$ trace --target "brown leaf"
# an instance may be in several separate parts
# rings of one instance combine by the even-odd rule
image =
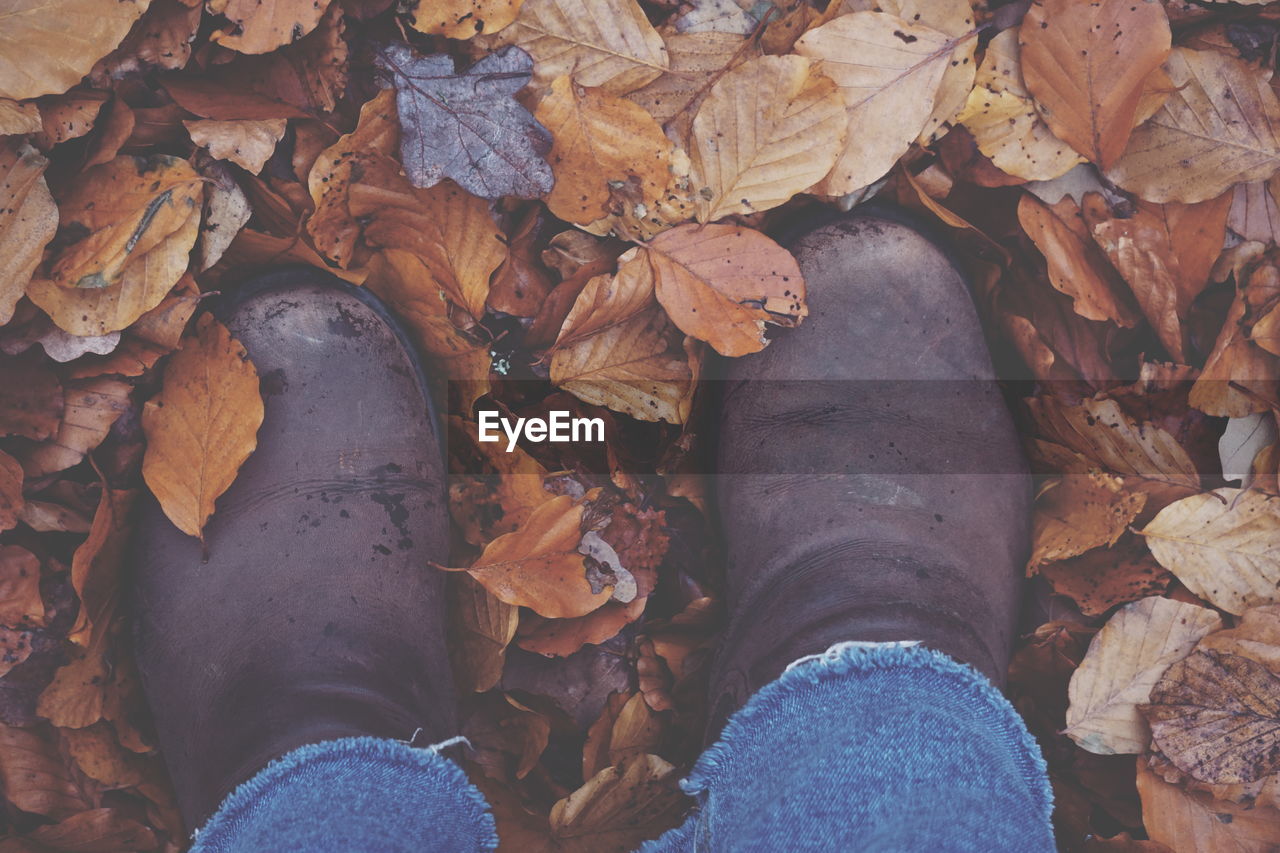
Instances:
[[[284,0],[265,4],[247,0],[208,0],[207,5],[212,14],[225,16],[232,26],[214,31],[209,38],[222,46],[247,54],[264,54],[299,40],[317,27],[329,4],[315,0]]]
[[[1125,327],[1136,326],[1141,317],[1122,279],[1093,240],[1079,207],[1071,197],[1065,197],[1051,207],[1029,193],[1021,196],[1018,208],[1019,222],[1045,258],[1052,286],[1074,299],[1075,312],[1088,319],[1113,322]]]
[[[1011,28],[1000,33],[990,42],[975,79],[976,87],[969,93],[964,109],[957,118],[972,134],[977,146],[997,167],[1010,175],[1027,180],[1050,180],[1061,176],[1084,159],[1054,134],[1040,114],[1024,83],[1020,60],[1017,30]]]
[[[61,424],[64,405],[62,388],[55,374],[44,366],[0,358],[0,435],[18,435],[35,440],[43,440],[52,436]]]
[[[45,610],[40,590],[40,560],[28,550],[16,545],[0,545],[0,625],[18,628],[41,626],[45,621]]]
[[[567,657],[589,644],[601,644],[616,636],[624,627],[640,618],[645,611],[646,599],[638,597],[629,603],[610,601],[598,609],[584,616],[566,619],[544,619],[535,615],[522,619],[515,643],[522,649],[549,657]]]
[[[109,93],[90,89],[76,88],[62,95],[43,98],[39,101],[42,128],[33,141],[46,151],[63,142],[85,136],[95,127],[99,116],[110,97]]]
[[[519,619],[519,609],[496,598],[467,573],[455,573],[448,578],[451,653],[458,665],[456,669],[462,690],[482,692],[492,689],[501,678],[506,649],[515,635]]]
[[[68,468],[81,462],[87,453],[97,448],[106,437],[112,425],[132,407],[130,398],[132,386],[116,379],[100,377],[95,379],[71,381],[64,386],[64,414],[56,435],[49,440],[32,448],[23,459],[23,468],[27,477],[33,479]]]
[[[563,495],[545,502],[531,513],[527,522],[517,530],[494,539],[467,571],[481,584],[500,600],[512,605],[525,606],[548,618],[564,618],[584,615],[603,605],[612,595],[612,587],[606,586],[595,592],[587,579],[584,558],[578,549],[582,538],[581,525],[585,505]]]
[[[96,62],[119,44],[134,23],[147,10],[148,0],[124,0],[112,5],[103,5],[87,0],[16,0],[6,6],[4,27],[0,34],[0,97],[19,100],[63,92],[80,81]]]
[[[148,443],[142,471],[147,484],[174,525],[191,536],[201,537],[206,521],[213,512],[216,499],[232,484],[240,467],[256,447],[256,435],[264,415],[258,374],[244,349],[221,324],[206,314],[197,322],[196,335],[166,366],[163,391],[146,405],[141,419]]]
[[[1201,638],[1222,626],[1220,616],[1210,609],[1158,597],[1149,597],[1122,607],[1095,636],[1083,661],[1071,678],[1065,733],[1084,749],[1098,754],[1139,753],[1145,750],[1150,735],[1137,707],[1147,702],[1157,681],[1172,664],[1186,656]]]
[[[710,343],[720,354],[733,357],[761,350],[768,343],[764,336],[764,323],[795,327],[807,314],[804,280],[792,255],[759,232],[738,226],[726,225],[680,226],[656,236],[644,250],[653,269],[657,298],[682,332]]]
[[[1187,362],[1182,322],[1195,298],[1208,286],[1210,272],[1222,248],[1231,195],[1225,194],[1216,199],[1192,205],[1172,203],[1162,205],[1140,201],[1132,215],[1123,218],[1114,216],[1100,193],[1090,193],[1084,197],[1083,214],[1095,239],[1128,283],[1148,321],[1174,361]]]
[[[57,820],[81,812],[90,807],[87,797],[76,783],[45,728],[26,729],[0,725],[0,778],[7,799],[18,809]]]
[[[182,335],[201,298],[198,286],[193,278],[188,274],[183,276],[173,290],[159,305],[142,315],[124,333],[119,346],[108,356],[102,359],[82,358],[73,364],[68,375],[73,379],[82,379],[100,376],[140,376],[153,367],[158,360],[178,347]]]
[[[1114,546],[1094,549],[1077,557],[1043,565],[1039,572],[1051,585],[1055,593],[1070,597],[1086,616],[1102,616],[1117,605],[1165,592],[1172,577],[1154,558],[1141,538],[1125,533]]]
[[[21,102],[6,98],[0,98],[0,135],[7,136],[37,133],[42,129],[41,117],[36,103],[31,101]]]
[[[617,274],[595,276],[583,288],[564,322],[551,355],[550,381],[585,401],[623,412],[641,420],[665,420],[671,423],[683,423],[690,411],[695,377],[679,335],[656,300],[653,275],[647,258],[626,254]]]
[[[1203,781],[1220,784],[1236,784],[1256,781],[1280,769],[1280,677],[1261,664],[1246,657],[1212,650],[1198,650],[1169,668],[1151,692],[1150,704],[1141,709],[1152,729],[1152,736],[1161,753],[1183,772]]]
[[[1159,72],[1171,49],[1171,30],[1162,4],[1125,0],[1101,0],[1082,6],[1070,0],[1041,0],[1030,7],[1019,29],[1023,76],[1047,123],[1055,134],[1104,170],[1110,168],[1125,150],[1130,134],[1140,119],[1138,106],[1148,79]]]
[[[1194,593],[1227,612],[1238,614],[1252,606],[1280,602],[1280,499],[1261,492],[1224,488],[1185,498],[1166,507],[1141,531],[1156,559]]]
[[[70,728],[82,728],[103,720],[106,687],[109,680],[108,668],[100,650],[75,647],[71,654],[71,661],[57,671],[52,681],[41,693],[36,707],[37,713],[56,726]]]
[[[590,779],[602,770],[636,756],[655,752],[661,742],[663,728],[661,720],[645,701],[643,694],[637,691],[629,696],[622,694],[611,695],[600,717],[590,728],[583,749],[583,778]]]
[[[1144,825],[1152,840],[1165,845],[1177,853],[1197,851],[1231,851],[1235,853],[1268,853],[1280,845],[1280,811],[1267,807],[1249,808],[1212,798],[1204,794],[1189,792],[1163,781],[1140,761],[1138,765],[1137,784],[1142,803]]]
[[[118,80],[132,74],[152,69],[165,70],[176,70],[185,66],[191,54],[191,43],[194,39],[202,17],[202,3],[184,3],[179,0],[153,0],[146,12],[133,27],[117,49],[97,62],[89,75],[94,85],[106,88],[107,80]]]
[[[1121,187],[1149,201],[1194,203],[1217,197],[1234,184],[1268,179],[1280,168],[1280,104],[1259,68],[1217,52],[1174,48],[1166,65],[1174,92],[1155,116],[1134,131],[1124,156],[1109,169],[1108,177]],[[1230,98],[1219,95],[1230,91]]]
[[[627,94],[627,98],[643,107],[658,121],[668,127],[677,139],[687,138],[690,124],[699,106],[716,80],[737,62],[759,54],[752,43],[739,34],[718,32],[666,33],[665,40],[670,60],[670,68],[648,84]]]
[[[419,3],[410,16],[410,24],[414,29],[427,34],[439,34],[454,39],[466,40],[481,34],[493,33],[503,29],[515,20],[523,0],[438,0],[430,3]]]
[[[540,249],[545,236],[543,227],[546,217],[541,208],[535,204],[519,219],[507,238],[507,256],[492,277],[487,303],[493,310],[520,317],[532,317],[544,303],[554,286],[552,276],[540,261]]]
[[[152,830],[126,815],[122,809],[101,808],[85,811],[71,816],[57,824],[38,828],[27,837],[62,853],[143,853],[157,849],[159,843]]]
[[[517,19],[500,33],[481,40],[486,48],[501,44],[516,44],[535,60],[533,85],[543,89],[560,76],[570,76],[578,85],[602,88],[612,94],[623,94],[638,89],[661,75],[669,65],[666,46],[635,0],[596,0],[589,9],[576,0],[524,0]]]
[[[563,853],[595,853],[607,849],[632,850],[643,840],[655,837],[678,822],[686,807],[685,798],[676,786],[677,769],[657,755],[640,754],[599,772],[567,798],[557,802],[551,811],[550,820],[553,835]]]
[[[1212,350],[1189,395],[1189,404],[1207,414],[1225,417],[1242,417],[1251,413],[1265,411],[1279,404],[1275,385],[1280,378],[1280,359],[1250,340],[1244,322],[1247,306],[1245,289],[1238,289],[1235,299],[1228,311]]]
[[[24,476],[20,463],[7,453],[0,451],[0,532],[13,528],[21,516],[25,503],[22,491]]]
[[[1280,236],[1280,208],[1277,204],[1273,189],[1277,182],[1274,177],[1268,180],[1237,184],[1232,193],[1232,201],[1226,226],[1247,240],[1274,243]]]
[[[130,529],[130,515],[137,492],[130,490],[115,491],[104,488],[86,540],[76,550],[72,558],[71,584],[81,602],[76,619],[68,638],[84,647],[101,648],[98,642],[108,628],[120,602],[120,572]]]
[[[0,140],[0,256],[6,259],[0,271],[0,325],[8,323],[34,272],[41,259],[43,250],[55,234],[58,224],[58,212],[43,175],[49,161],[29,145],[16,138]]]
[[[107,790],[135,787],[145,781],[145,762],[134,753],[124,750],[110,723],[101,722],[82,729],[62,729],[60,733],[72,758],[83,773],[98,782]]]
[[[1033,522],[1032,553],[1027,564],[1028,576],[1037,573],[1046,563],[1078,556],[1092,549],[1113,545],[1138,515],[1147,501],[1147,494],[1125,490],[1123,478],[1094,470],[1087,475],[1071,474],[1043,485],[1035,503]]]
[[[183,122],[195,144],[207,149],[213,157],[233,162],[253,174],[258,174],[274,152],[277,144],[284,135],[287,122],[283,117],[274,119],[227,121],[199,120]]]
[[[694,118],[689,141],[691,161],[690,181],[695,193],[699,222],[718,220],[735,213],[746,214],[772,209],[819,182],[831,169],[844,148],[847,122],[844,102],[833,81],[817,72],[817,64],[798,56],[766,56],[747,61],[723,76],[713,85]]]
[[[475,699],[476,708],[470,713],[463,727],[463,734],[473,746],[472,760],[481,767],[488,776],[499,780],[522,779],[535,767],[548,745],[552,727],[550,719],[509,696],[499,693],[487,693]]]
[[[587,89],[565,76],[552,81],[548,95],[539,103],[535,116],[552,134],[553,144],[548,159],[555,176],[555,186],[545,199],[546,206],[556,217],[569,222],[590,223],[607,215],[611,183],[633,181],[639,184],[642,204],[651,204],[658,200],[668,185],[672,145],[656,121],[640,106],[600,89]]]
[[[882,12],[864,11],[842,16],[807,33],[796,42],[796,53],[819,61],[819,70],[837,83],[845,102],[848,120],[846,144],[832,171],[815,190],[825,195],[844,195],[868,186],[884,175],[925,128],[933,113],[943,78],[962,39]]]

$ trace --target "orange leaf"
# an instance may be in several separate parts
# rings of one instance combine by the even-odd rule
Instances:
[[[147,403],[141,418],[148,442],[143,464],[143,477],[169,519],[188,535],[200,537],[217,499],[233,482],[240,467],[256,447],[256,435],[264,415],[257,372],[243,347],[209,314],[197,321],[197,336],[175,355],[165,369],[165,381],[160,395]]]

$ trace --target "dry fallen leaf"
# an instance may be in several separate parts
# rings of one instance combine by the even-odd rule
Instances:
[[[283,136],[286,128],[286,118],[261,120],[219,121],[207,120],[183,121],[194,144],[207,149],[213,157],[231,161],[253,174],[258,174],[274,152],[277,144]]]
[[[1195,203],[1217,197],[1234,184],[1265,180],[1280,169],[1280,104],[1261,71],[1236,58],[1216,52],[1174,48],[1166,65],[1174,91],[1159,112],[1134,131],[1124,155],[1107,171],[1110,180],[1147,201]],[[1219,92],[1231,92],[1231,97],[1220,97]]]
[[[975,77],[975,87],[969,94],[963,111],[956,119],[971,131],[978,147],[999,169],[1018,178],[1037,181],[1050,180],[1061,176],[1084,159],[1055,135],[1041,116],[1024,83],[1020,60],[1017,31],[1009,28],[992,39]]]
[[[1235,300],[1228,311],[1211,352],[1189,395],[1190,405],[1207,414],[1225,417],[1242,417],[1255,412],[1266,411],[1280,403],[1275,385],[1280,378],[1280,358],[1264,349],[1250,339],[1243,322],[1247,311],[1247,289],[1238,289]]]
[[[563,221],[587,224],[603,217],[609,212],[610,185],[619,182],[638,181],[641,204],[648,205],[659,199],[669,183],[671,144],[656,121],[640,106],[602,90],[584,88],[565,76],[554,80],[534,116],[552,134],[553,144],[548,157],[556,182],[544,201],[552,214]]]
[[[844,147],[847,121],[842,97],[832,80],[817,72],[816,64],[797,56],[764,56],[743,63],[719,79],[710,90],[694,117],[689,141],[691,161],[690,177],[700,222],[716,221],[734,213],[747,214],[774,208],[817,183],[830,171]]]
[[[23,467],[27,477],[32,479],[63,470],[79,463],[106,438],[112,424],[132,407],[130,398],[132,385],[106,376],[92,379],[69,382],[64,387],[64,415],[56,435],[31,449],[23,458]]]
[[[262,3],[255,0],[206,0],[211,14],[224,16],[231,24],[229,28],[216,30],[211,36],[211,40],[229,49],[249,54],[264,54],[299,40],[317,27],[329,4],[318,0],[276,0],[270,3]]]
[[[1033,520],[1032,554],[1027,563],[1028,574],[1035,574],[1046,563],[1080,555],[1094,548],[1109,546],[1118,540],[1145,505],[1148,496],[1141,492],[1131,492],[1125,489],[1123,478],[1094,470],[1085,475],[1070,474],[1044,485],[1036,499]]]
[[[679,334],[672,326],[655,298],[653,274],[647,259],[633,253],[624,255],[617,275],[597,275],[583,288],[564,322],[551,354],[550,381],[588,402],[603,405],[641,420],[664,420],[670,423],[684,423],[690,411],[695,377]]]
[[[28,550],[17,545],[0,545],[0,625],[15,628],[42,626],[45,622],[45,609],[40,590],[40,559]]]
[[[1176,853],[1198,853],[1202,851],[1230,851],[1234,853],[1271,853],[1280,843],[1280,811],[1269,807],[1250,808],[1214,799],[1204,794],[1190,792],[1162,780],[1140,760],[1138,765],[1137,786],[1141,796],[1143,821],[1150,838],[1165,845]]]
[[[241,465],[256,447],[256,434],[265,414],[256,371],[243,347],[209,314],[197,322],[196,334],[167,364],[162,392],[146,404],[141,419],[148,443],[142,469],[147,484],[172,523],[186,534],[200,538],[218,497],[230,487]]]
[[[886,174],[924,129],[933,112],[940,85],[960,39],[886,13],[865,11],[842,16],[806,33],[796,42],[796,53],[819,61],[819,70],[836,82],[844,99],[849,123],[844,149],[831,172],[816,189],[825,195],[844,195],[867,186]]]
[[[534,59],[534,85],[543,89],[560,76],[570,76],[578,85],[602,88],[613,94],[623,94],[638,89],[661,75],[670,64],[664,42],[635,0],[524,0],[516,21],[492,38],[492,43],[516,44]]]
[[[481,34],[493,33],[502,30],[514,21],[522,4],[522,0],[436,0],[436,2],[420,3],[413,9],[409,20],[414,29],[427,34],[439,34],[455,39],[469,39]]]
[[[0,28],[0,97],[20,100],[64,92],[80,81],[96,61],[114,49],[149,5],[148,0],[121,0],[117,3],[103,4],[89,0],[9,0],[3,10],[4,26]]]
[[[550,821],[557,848],[565,853],[597,853],[602,850],[628,850],[661,830],[675,825],[685,810],[685,798],[676,785],[677,768],[656,755],[640,754],[624,760],[618,765],[600,771],[575,792],[552,807]]]
[[[1231,195],[1192,205],[1172,203],[1162,205],[1139,201],[1136,210],[1123,217],[1113,215],[1101,194],[1088,193],[1081,209],[1094,238],[1128,283],[1148,321],[1173,359],[1181,364],[1187,360],[1182,319],[1187,316],[1193,301],[1208,286],[1210,272],[1222,248]]]
[[[45,816],[56,820],[84,811],[90,807],[87,795],[73,777],[71,769],[64,762],[50,732],[46,729],[29,729],[0,725],[0,778],[8,799],[18,808],[26,812]]]
[[[451,655],[459,665],[460,689],[481,692],[492,689],[501,678],[506,649],[515,635],[519,619],[519,608],[500,601],[467,573],[454,573],[448,579]]]
[[[22,490],[24,476],[20,463],[7,453],[0,451],[0,532],[13,528],[21,516],[25,503]]]
[[[6,260],[0,272],[0,325],[8,323],[32,276],[41,259],[44,248],[54,236],[58,226],[58,211],[43,176],[49,161],[33,148],[17,139],[0,139],[0,256]]]
[[[805,285],[798,266],[791,254],[758,231],[726,224],[701,226],[689,225],[672,228],[649,241],[644,252],[653,268],[657,298],[682,332],[709,343],[723,356],[737,356],[761,350],[768,344],[764,336],[764,323],[795,326],[809,313],[805,301]]]
[[[1047,564],[1038,571],[1050,584],[1056,594],[1069,596],[1086,616],[1103,616],[1115,606],[1165,592],[1172,576],[1154,559],[1142,538],[1126,533],[1114,546],[1094,549],[1076,557]]]
[[[714,82],[732,67],[735,60],[745,60],[759,54],[753,44],[743,37],[734,33],[700,32],[696,33],[669,33],[664,36],[671,66],[648,84],[626,94],[628,99],[640,105],[673,133],[673,138],[687,138],[689,126],[701,102]]]
[[[1134,127],[1140,119],[1139,104],[1149,78],[1159,73],[1170,52],[1171,30],[1162,4],[1127,0],[1098,0],[1082,6],[1072,0],[1041,0],[1031,5],[1019,29],[1023,78],[1053,133],[1105,171],[1122,155]]]
[[[498,599],[509,604],[528,607],[547,618],[564,618],[584,615],[603,605],[612,596],[612,587],[606,586],[596,591],[588,581],[583,556],[578,549],[582,536],[581,523],[585,505],[563,494],[544,503],[533,511],[524,525],[517,530],[494,539],[470,568],[465,570]]]
[[[1162,509],[1142,531],[1155,558],[1193,592],[1210,603],[1230,613],[1238,614],[1252,606],[1280,601],[1280,499],[1261,492],[1224,488],[1182,499]]]
[[[21,102],[6,98],[0,98],[0,135],[6,136],[33,133],[38,133],[42,127],[41,117],[36,103],[32,101]]]
[[[1102,755],[1144,752],[1151,735],[1137,708],[1147,702],[1157,681],[1172,664],[1188,655],[1201,638],[1222,626],[1220,616],[1210,609],[1158,597],[1148,597],[1119,609],[1093,639],[1086,655],[1070,681],[1065,733],[1084,749]]]

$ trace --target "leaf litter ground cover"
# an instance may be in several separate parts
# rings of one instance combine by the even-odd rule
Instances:
[[[677,823],[688,804],[674,784],[700,750],[708,658],[723,622],[722,571],[708,506],[708,410],[699,382],[714,359],[758,352],[810,311],[796,260],[768,235],[811,211],[881,199],[929,221],[957,247],[999,362],[1010,364],[1019,425],[1038,480],[1024,630],[1009,675],[1009,692],[1048,756],[1063,850],[1273,850],[1280,846],[1280,270],[1280,108],[1274,78],[1280,4],[1129,0],[739,2],[728,0],[434,0],[393,8],[389,0],[55,0],[0,0],[0,740],[6,852],[182,850],[185,840],[129,654],[124,557],[135,500],[148,489],[182,531],[197,537],[255,444],[262,411],[261,378],[225,328],[197,311],[201,299],[270,264],[310,264],[374,291],[403,317],[449,387],[450,507],[456,534],[449,569],[451,655],[462,688],[468,772],[493,804],[506,850],[625,850]],[[604,445],[494,444],[476,442],[476,401],[521,418],[562,410],[604,421]]]

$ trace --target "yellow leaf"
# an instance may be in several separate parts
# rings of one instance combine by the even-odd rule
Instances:
[[[1106,174],[1112,181],[1147,201],[1197,203],[1218,196],[1235,184],[1269,179],[1280,167],[1280,104],[1261,69],[1219,52],[1174,48],[1166,65],[1174,92],[1154,116],[1134,131],[1126,151]]]
[[[687,334],[710,343],[720,354],[733,357],[761,350],[767,343],[763,336],[765,322],[786,326],[796,326],[809,313],[805,301],[805,286],[797,263],[790,253],[759,232],[739,226],[726,225],[680,226],[655,236],[644,251],[653,267],[657,298],[679,328]]]
[[[207,7],[212,14],[225,16],[232,26],[214,31],[209,38],[224,47],[247,54],[262,54],[293,43],[308,34],[318,26],[329,4],[320,0],[274,0],[265,3],[258,0],[207,0]]]
[[[553,145],[548,158],[555,176],[555,186],[544,202],[553,214],[564,221],[586,224],[604,217],[609,211],[610,183],[636,182],[641,204],[649,205],[661,197],[669,181],[672,145],[654,119],[640,106],[599,89],[588,89],[574,83],[568,76],[554,80],[547,96],[539,104],[535,116],[552,134]]]
[[[1223,488],[1185,498],[1162,509],[1142,531],[1155,558],[1194,593],[1215,606],[1235,615],[1254,605],[1280,602],[1280,499],[1258,491]]]
[[[274,152],[277,144],[283,136],[288,122],[282,117],[277,119],[220,121],[210,120],[183,121],[192,140],[196,145],[206,148],[213,157],[233,162],[253,174],[258,174]]]
[[[670,33],[665,36],[671,67],[645,86],[627,94],[627,98],[643,107],[658,121],[673,131],[673,138],[685,139],[694,114],[714,81],[730,68],[735,59],[740,61],[758,55],[758,48],[741,35],[721,32],[697,32],[693,33]]]
[[[12,317],[16,305],[23,295],[47,245],[58,228],[58,212],[43,175],[49,161],[33,148],[18,139],[0,140],[0,257],[5,258],[0,270],[0,325],[7,323]]]
[[[515,21],[523,0],[430,0],[417,4],[410,16],[410,23],[413,28],[423,33],[444,35],[453,39],[466,40],[481,34],[495,33]]]
[[[843,149],[847,126],[843,99],[832,81],[818,72],[814,64],[800,56],[766,56],[747,61],[716,81],[694,118],[690,138],[691,176],[700,222],[717,220],[735,213],[746,214],[772,209],[817,183],[829,172]]]
[[[1188,655],[1202,637],[1222,627],[1217,612],[1194,605],[1154,596],[1137,601],[1118,610],[1090,643],[1089,649],[1070,681],[1065,733],[1087,751],[1105,755],[1144,752],[1151,734],[1137,707],[1147,702],[1154,686],[1170,665]]]
[[[122,0],[105,4],[92,0],[6,0],[0,11],[0,97],[18,100],[65,92],[89,72],[96,61],[111,52],[122,40],[149,5],[149,0]]]
[[[664,42],[635,0],[525,0],[515,21],[501,32],[483,40],[485,45],[516,44],[528,53],[535,61],[533,85],[544,88],[557,78],[568,75],[579,85],[602,88],[613,94],[624,94],[639,88],[658,77],[668,68],[669,60]]]
[[[870,185],[885,174],[923,131],[934,110],[943,77],[962,38],[954,38],[936,30],[882,12],[865,11],[844,15],[807,33],[796,42],[796,53],[820,61],[819,69],[839,86],[846,105],[848,131],[844,149],[830,174],[816,189],[826,195],[844,195]]]
[[[148,442],[143,464],[143,477],[170,521],[186,534],[199,538],[219,496],[229,488],[241,466],[256,447],[256,435],[265,415],[257,373],[244,348],[209,314],[197,322],[196,336],[174,355],[166,367],[162,392],[145,406],[141,420]]]

